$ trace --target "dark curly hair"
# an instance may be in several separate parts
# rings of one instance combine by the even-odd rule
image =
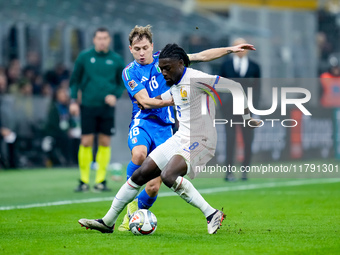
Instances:
[[[169,58],[174,59],[178,59],[178,60],[182,59],[184,62],[184,66],[188,67],[190,65],[190,61],[188,56],[185,51],[181,47],[176,44],[167,44],[161,51],[160,56],[159,54],[159,59]]]

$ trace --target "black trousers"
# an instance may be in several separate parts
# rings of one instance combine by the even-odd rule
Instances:
[[[232,128],[229,122],[226,126],[226,133],[227,141],[226,145],[227,159],[227,163],[226,161],[227,166],[233,166],[234,164],[235,157],[236,143],[236,127],[239,126],[241,127],[243,140],[244,142],[244,159],[242,163],[242,166],[249,166],[251,162],[252,152],[251,150],[252,144],[254,137],[254,129],[249,129],[251,128],[244,127],[241,125],[233,125]],[[233,117],[233,122],[243,122],[243,121],[242,117],[238,118]],[[243,177],[247,177],[245,173],[243,173]],[[230,173],[231,172],[227,172],[227,178]]]
[[[16,153],[15,142],[13,143],[7,143],[3,142],[0,138],[0,163],[1,167],[6,168],[14,169],[18,167],[17,162]],[[3,145],[4,145],[6,152],[5,154],[2,150]],[[3,157],[6,153],[7,157]]]

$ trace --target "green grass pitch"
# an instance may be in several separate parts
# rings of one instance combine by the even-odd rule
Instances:
[[[222,227],[216,235],[208,235],[205,218],[198,209],[192,207],[176,196],[171,196],[169,188],[162,187],[160,196],[151,211],[155,214],[158,220],[158,228],[152,236],[134,236],[131,232],[123,233],[116,231],[112,234],[103,234],[80,227],[76,220],[80,218],[98,218],[103,216],[111,205],[111,199],[123,182],[118,183],[110,181],[109,186],[114,190],[109,193],[92,193],[78,194],[73,192],[78,176],[77,169],[39,169],[35,170],[0,171],[0,254],[340,254],[340,179],[251,179],[246,182],[225,183],[222,178],[201,178],[193,181],[194,185],[203,192],[204,198],[213,206],[217,208],[223,207],[227,217]],[[63,201],[63,205],[47,206],[45,203]],[[14,206],[30,205],[31,208],[18,209]],[[90,202],[86,199],[107,200],[98,202]],[[117,220],[120,224],[123,215]]]

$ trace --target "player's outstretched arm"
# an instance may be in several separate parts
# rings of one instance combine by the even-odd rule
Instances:
[[[166,100],[162,100],[155,98],[150,98],[146,89],[143,89],[140,91],[134,96],[140,106],[144,109],[148,109],[159,108],[168,106],[173,105],[173,100],[171,99]]]
[[[222,57],[228,54],[234,53],[241,52],[245,50],[256,50],[253,45],[249,44],[240,44],[235,46],[229,47],[214,48],[206,50],[205,50],[201,52],[193,54],[188,54],[188,55],[190,62],[206,62],[214,60]]]
[[[234,81],[226,78],[220,77],[219,81],[218,82],[215,87],[215,88],[217,92],[228,93],[232,93],[233,97],[233,109],[238,109],[244,120],[248,123],[247,127],[254,128],[260,126],[261,122],[253,119],[250,114],[247,97],[240,83]],[[243,100],[243,104],[239,104],[239,102],[242,102]]]

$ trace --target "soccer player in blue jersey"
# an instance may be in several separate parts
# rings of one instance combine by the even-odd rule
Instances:
[[[145,26],[147,27],[137,26],[129,33],[129,49],[135,60],[128,65],[121,74],[133,105],[133,109],[128,140],[128,144],[132,154],[132,158],[127,167],[127,179],[129,179],[135,170],[139,168],[149,153],[159,145],[163,143],[172,136],[172,126],[174,123],[174,118],[172,106],[172,101],[160,100],[156,98],[169,89],[158,65],[159,52],[153,54],[153,43],[152,39],[151,26]],[[127,206],[127,213],[124,218],[123,222],[117,229],[121,231],[128,231],[129,216],[138,209],[147,209],[151,207],[155,201],[161,184],[161,179],[158,177],[148,182],[145,188],[137,197],[134,201]],[[191,62],[210,61],[221,57],[227,54],[248,50],[254,50],[253,45],[247,44],[243,44],[232,47],[228,47],[209,49],[196,54],[187,54]],[[143,107],[148,108],[157,106],[162,108],[143,110],[138,109],[137,101]]]

